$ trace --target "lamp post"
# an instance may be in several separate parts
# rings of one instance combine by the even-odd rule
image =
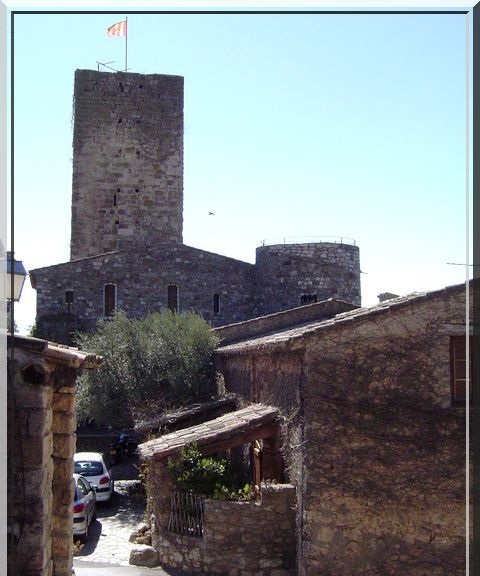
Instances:
[[[7,291],[6,289],[7,297],[7,311],[10,316],[11,312],[11,306],[12,302],[17,302],[19,301],[27,273],[23,265],[22,261],[15,260],[12,252],[8,251],[7,254]],[[13,328],[14,322],[12,316],[11,321],[11,332],[13,335]]]
[[[13,490],[14,478],[14,462],[16,454],[16,450],[14,444],[14,429],[13,422],[17,416],[15,413],[15,397],[14,388],[15,384],[14,353],[15,346],[12,342],[7,371],[7,452],[7,479],[8,493]],[[22,262],[14,259],[13,252],[7,251],[7,284],[6,288],[7,306],[7,314],[10,325],[7,329],[13,337],[15,324],[13,314],[12,302],[18,302],[20,298],[27,273]],[[16,543],[17,543],[15,531],[16,525],[15,512],[10,501],[7,510],[7,549],[10,562],[9,567],[13,570],[12,574],[17,574],[16,565]]]

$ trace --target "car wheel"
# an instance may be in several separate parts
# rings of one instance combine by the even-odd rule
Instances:
[[[96,505],[93,510],[93,512],[91,522],[94,523],[96,521],[97,517]]]

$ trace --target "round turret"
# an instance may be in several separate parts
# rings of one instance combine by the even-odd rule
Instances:
[[[344,300],[357,305],[361,304],[359,248],[354,243],[346,243],[343,238],[340,242],[323,242],[262,245],[256,249],[256,291],[257,309],[267,314],[332,298]]]

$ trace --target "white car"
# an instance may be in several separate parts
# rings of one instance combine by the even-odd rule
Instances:
[[[88,536],[89,525],[96,520],[96,496],[95,491],[86,479],[78,474],[73,474],[74,485],[73,516],[73,531],[74,541],[76,537],[84,544]]]
[[[114,484],[109,463],[104,454],[93,452],[79,452],[74,455],[74,472],[87,478],[88,482],[95,488],[96,494],[96,502],[108,501],[111,497],[114,491]]]

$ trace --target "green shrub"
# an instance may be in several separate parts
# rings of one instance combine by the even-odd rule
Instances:
[[[193,314],[154,313],[141,320],[128,318],[123,312],[118,312],[112,320],[100,321],[95,334],[78,334],[77,343],[82,350],[91,351],[103,357],[103,363],[99,369],[85,372],[79,380],[77,399],[77,420],[82,421],[87,417],[93,417],[97,423],[111,424],[116,428],[131,425],[138,420],[157,416],[162,410],[187,403],[209,399],[216,393],[213,353],[218,341],[208,324],[198,315]]]
[[[213,456],[202,456],[196,444],[192,443],[184,447],[180,457],[176,460],[169,457],[168,466],[174,477],[176,487],[181,490],[188,491],[218,500],[251,500],[250,484],[239,485],[239,477],[232,468],[228,460]]]

